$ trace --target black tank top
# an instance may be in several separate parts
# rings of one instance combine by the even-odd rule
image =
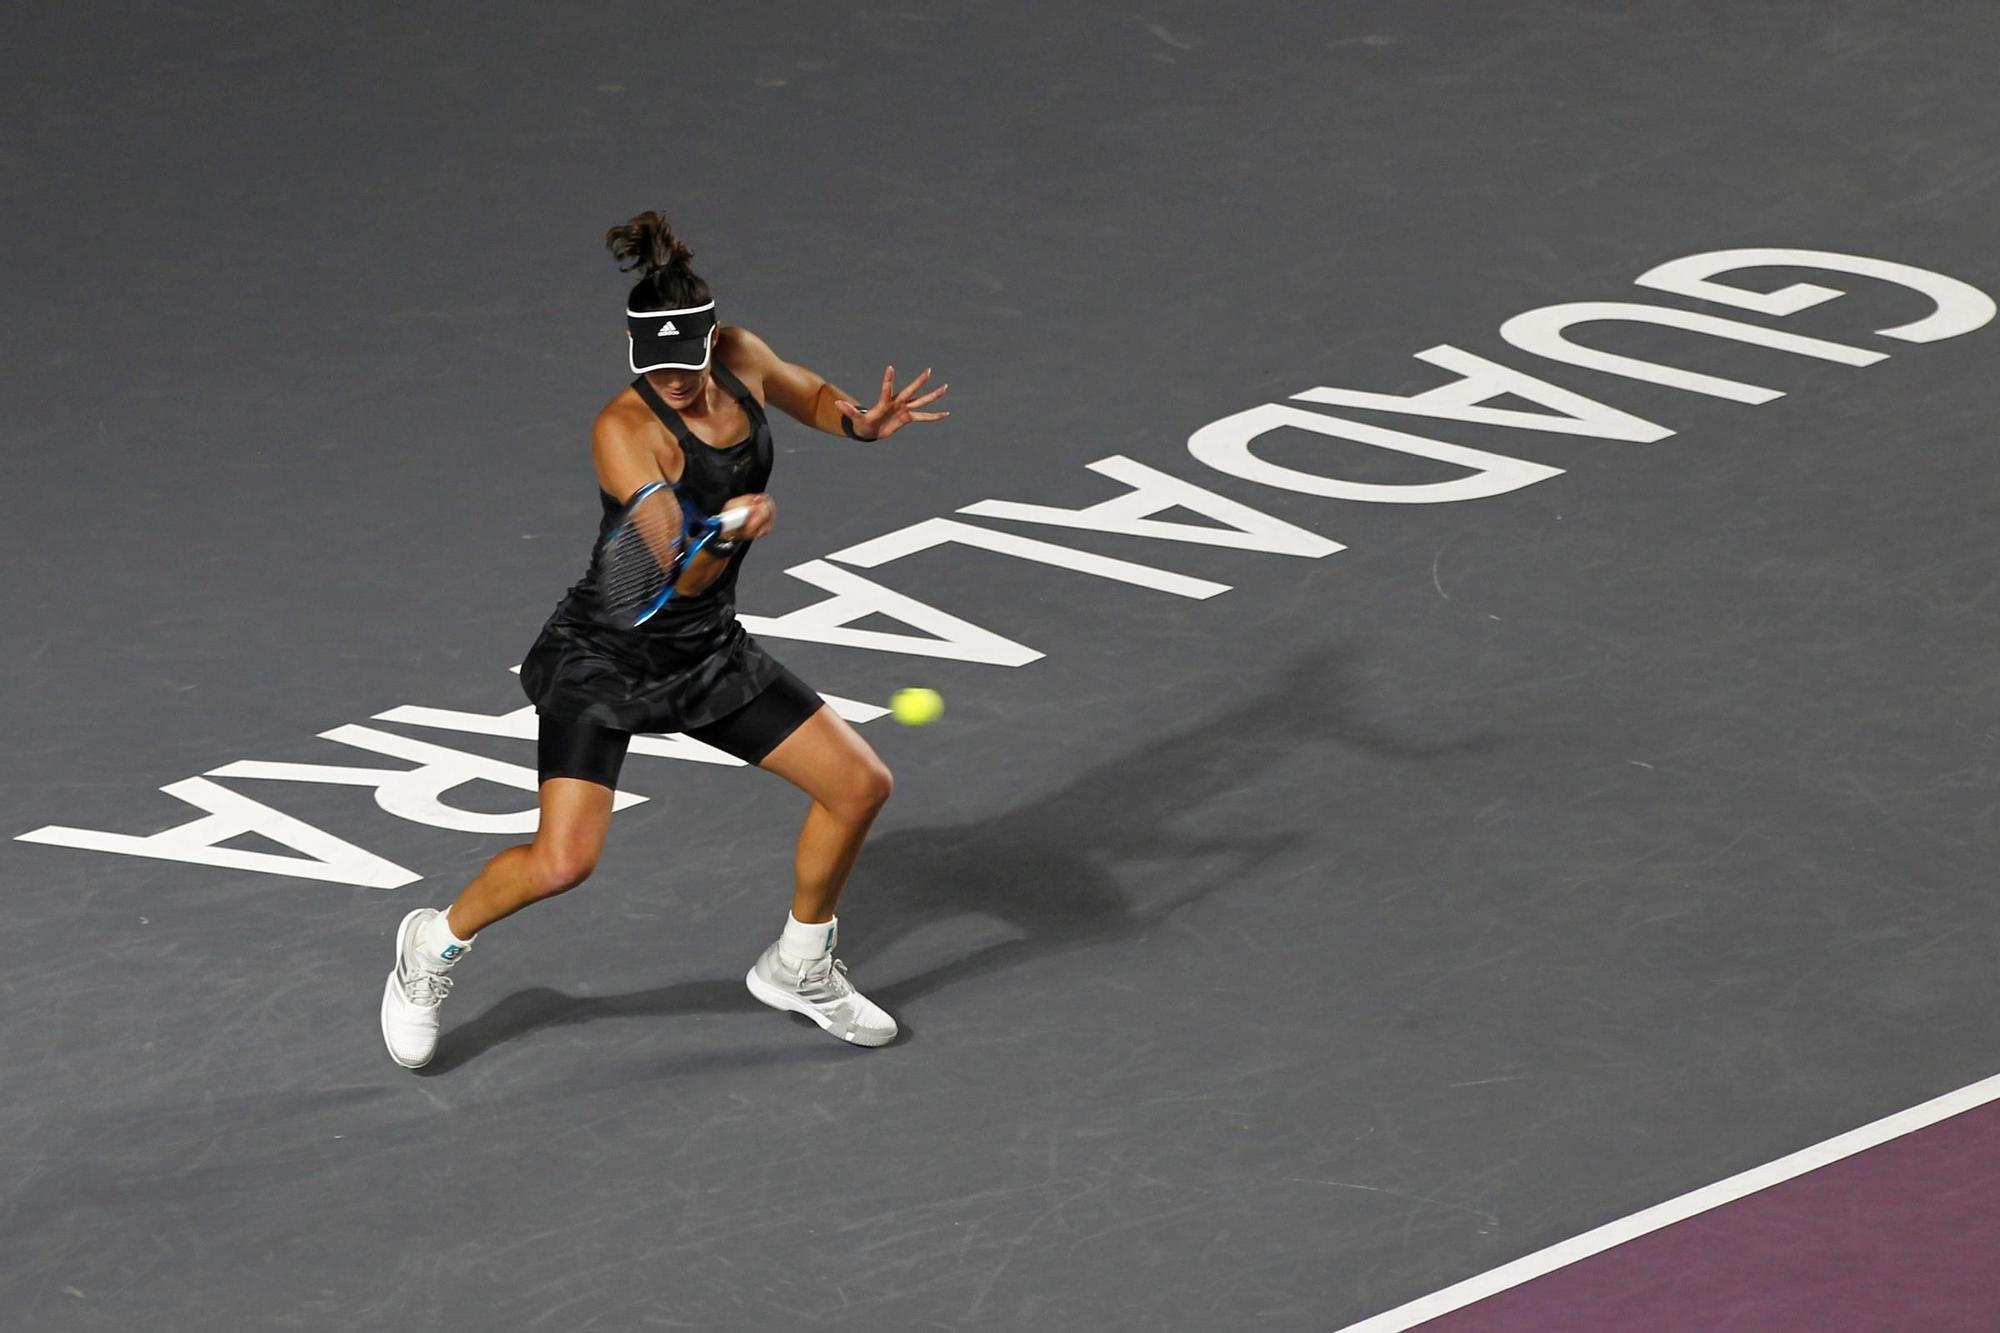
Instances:
[[[632,386],[676,439],[684,459],[683,472],[672,488],[698,512],[709,517],[719,513],[724,503],[735,496],[765,491],[773,468],[774,448],[768,421],[761,405],[747,388],[718,358],[712,365],[715,379],[740,405],[750,426],[746,438],[727,446],[713,446],[693,435],[680,415],[664,401],[642,374]],[[725,570],[698,595],[674,598],[638,632],[675,633],[694,622],[712,619],[719,610],[732,608],[739,569],[752,543],[740,541]],[[608,532],[624,501],[599,490],[603,511],[598,538]]]
[[[672,598],[660,612],[636,630],[614,628],[595,615],[595,595],[590,576],[571,588],[546,622],[521,666],[522,690],[545,717],[578,719],[627,732],[674,732],[715,721],[747,705],[785,672],[735,620],[734,593],[738,572],[750,544],[740,542],[725,571],[700,595]],[[767,489],[774,452],[767,418],[754,397],[719,360],[713,369],[718,382],[738,400],[751,426],[746,439],[720,449],[698,440],[642,377],[633,385],[681,446],[686,465],[675,489],[703,514],[713,514],[731,497]],[[603,533],[622,507],[619,498],[603,495]]]

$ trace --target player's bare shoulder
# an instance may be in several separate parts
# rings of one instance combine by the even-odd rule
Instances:
[[[615,445],[644,440],[652,433],[648,429],[655,419],[637,392],[627,387],[605,404],[594,420],[592,431],[593,442],[601,447],[607,444]]]
[[[663,475],[679,473],[678,447],[637,393],[629,388],[616,396],[599,411],[592,428],[592,452],[601,479],[626,475],[634,469],[647,470]]]

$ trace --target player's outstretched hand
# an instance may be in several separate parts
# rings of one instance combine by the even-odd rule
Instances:
[[[880,397],[873,406],[865,410],[850,402],[837,402],[838,409],[853,422],[854,433],[865,439],[876,440],[886,438],[910,423],[942,420],[950,415],[948,411],[932,412],[919,411],[948,392],[949,384],[917,396],[932,374],[929,367],[900,392],[896,392],[894,366],[885,367]]]

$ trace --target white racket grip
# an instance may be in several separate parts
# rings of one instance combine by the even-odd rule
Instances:
[[[751,510],[749,506],[732,509],[725,509],[718,517],[718,531],[725,539],[732,533],[741,529],[747,523]]]

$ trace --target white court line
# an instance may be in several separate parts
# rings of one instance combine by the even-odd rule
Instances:
[[[1595,1229],[1347,1327],[1337,1333],[1398,1333],[1665,1227],[1771,1187],[2000,1098],[2000,1074]]]

